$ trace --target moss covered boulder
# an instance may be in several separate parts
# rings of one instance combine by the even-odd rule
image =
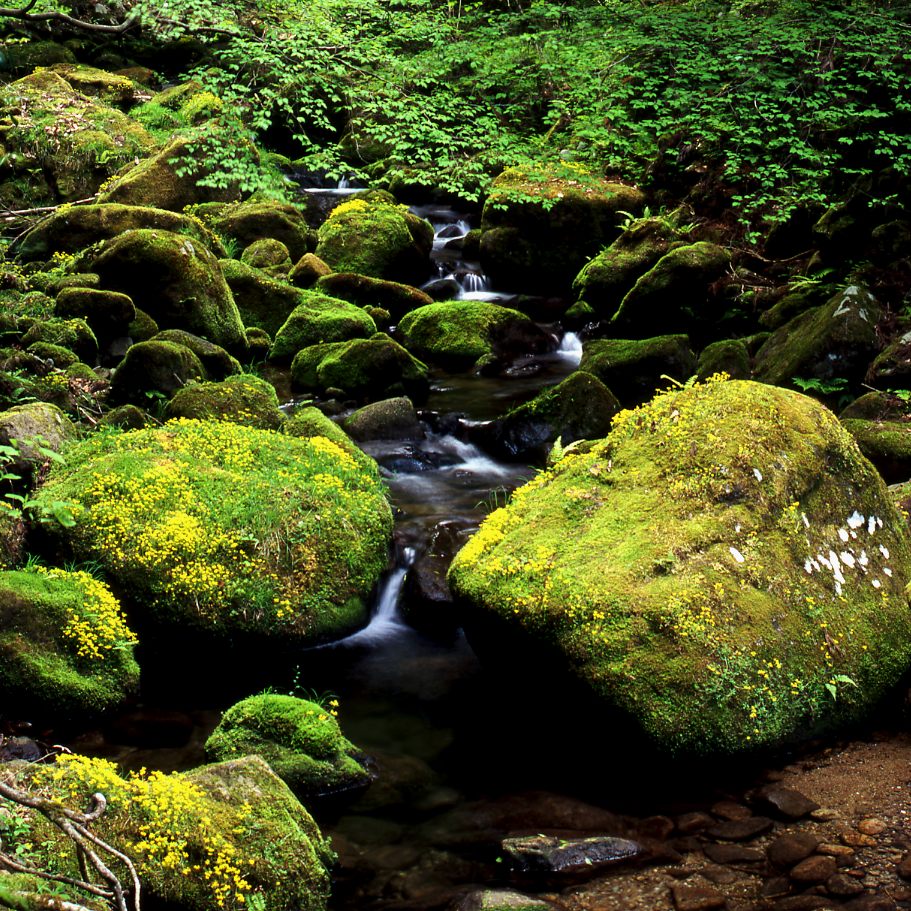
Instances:
[[[869,385],[881,389],[911,389],[911,331],[905,331],[890,342],[887,346],[873,361],[866,375],[865,382]]]
[[[209,202],[228,202],[238,200],[241,192],[236,184],[220,187],[206,186],[199,183],[212,173],[205,161],[205,154],[198,138],[179,136],[172,140],[162,149],[118,176],[98,197],[99,203],[119,203],[132,206],[143,205],[180,212],[187,206]]]
[[[244,249],[241,255],[241,262],[254,268],[264,270],[270,275],[280,280],[286,279],[292,267],[292,263],[287,246],[280,241],[270,238],[263,238],[253,242]]]
[[[122,293],[83,287],[66,287],[58,293],[54,307],[55,314],[62,319],[80,318],[86,322],[102,348],[106,348],[113,340],[128,335],[130,323],[136,318],[136,309],[130,297]]]
[[[301,406],[285,421],[281,429],[283,433],[300,438],[308,438],[322,436],[337,444],[357,461],[363,461],[368,465],[373,461],[353,441],[351,437],[336,423],[314,406]]]
[[[658,260],[655,265],[637,279],[636,283],[623,298],[618,309],[611,319],[611,328],[614,334],[637,338],[649,337],[657,324],[669,332],[688,332],[698,330],[702,334],[711,333],[723,312],[709,287],[725,274],[730,265],[730,253],[723,248],[707,241],[673,248]]]
[[[56,467],[37,495],[39,505],[54,500],[73,501],[76,524],[53,532],[80,559],[98,560],[116,588],[130,593],[145,624],[179,629],[218,639],[248,633],[278,645],[313,642],[342,635],[365,621],[367,597],[386,564],[386,549],[391,527],[390,510],[376,472],[325,438],[300,439],[226,422],[179,419],[159,428],[92,438],[67,449],[65,465]]]
[[[211,226],[220,236],[234,240],[241,250],[262,239],[270,239],[281,242],[288,250],[292,260],[297,261],[315,247],[315,235],[309,227],[302,211],[293,205],[270,200],[248,201],[225,207],[210,219]]]
[[[86,321],[78,317],[66,319],[57,316],[46,320],[36,321],[22,337],[21,344],[25,347],[37,342],[49,343],[69,349],[81,360],[93,364],[97,359],[99,348],[97,338]]]
[[[198,220],[182,214],[140,205],[126,205],[110,203],[79,206],[65,206],[43,219],[18,241],[15,247],[17,254],[24,259],[49,259],[56,253],[74,253],[97,242],[115,238],[127,231],[139,229],[157,229],[180,234],[209,248],[218,255],[225,255],[219,239],[204,227]]]
[[[600,439],[609,433],[612,418],[620,409],[620,404],[611,391],[594,376],[583,371],[577,371],[555,386],[544,390],[531,401],[512,409],[501,418],[479,427],[474,439],[482,446],[502,458],[532,462],[543,465],[550,450],[558,440],[564,446],[581,439]]]
[[[235,759],[248,755],[260,755],[301,800],[362,788],[369,783],[371,776],[361,763],[363,753],[344,737],[336,719],[334,705],[325,706],[287,695],[263,694],[245,699],[228,709],[205,745],[207,756],[217,761]]]
[[[237,260],[223,259],[220,264],[224,277],[230,288],[244,325],[249,328],[260,328],[271,336],[275,335],[301,301],[300,291],[259,269]]]
[[[840,415],[842,423],[855,439],[864,455],[871,461],[888,483],[901,483],[911,479],[911,406],[906,395],[899,396],[893,393],[873,392],[866,394],[845,408]]]
[[[495,179],[483,210],[480,255],[484,270],[498,287],[536,294],[566,294],[573,280],[587,261],[615,239],[621,231],[617,226],[621,211],[632,212],[641,208],[643,196],[636,188],[600,179],[566,165],[556,169],[543,165],[533,170],[509,168]]]
[[[205,338],[232,351],[245,349],[246,341],[243,325],[232,295],[215,257],[208,248],[188,237],[168,231],[148,229],[129,230],[104,244],[91,261],[91,270],[99,275],[105,288],[127,294],[137,307],[153,318],[161,329],[182,329]]]
[[[404,393],[413,399],[420,400],[426,396],[429,387],[427,367],[392,339],[380,332],[371,338],[316,345],[299,351],[291,365],[292,384],[296,389],[325,392],[334,390],[359,400],[376,401]]]
[[[345,300],[362,307],[379,307],[389,312],[394,320],[398,320],[408,312],[422,306],[431,305],[434,301],[430,296],[415,287],[395,282],[386,281],[352,273],[336,273],[324,276],[316,282],[316,289],[333,297]]]
[[[114,403],[147,406],[155,399],[169,398],[188,384],[204,380],[206,373],[202,363],[192,350],[181,344],[160,340],[151,340],[131,346],[113,374],[111,382],[111,398]]]
[[[741,339],[727,339],[714,342],[705,347],[699,356],[696,369],[696,376],[703,381],[716,374],[723,373],[734,379],[749,379],[751,375],[751,361],[749,349],[747,343]]]
[[[683,235],[677,231],[672,221],[666,218],[639,218],[605,249],[600,252],[583,267],[573,282],[573,287],[580,299],[584,301],[598,314],[610,318],[618,309],[621,302],[639,278],[652,268],[670,250],[684,243]]]
[[[853,384],[862,380],[881,346],[876,328],[883,312],[871,294],[861,287],[854,285],[835,295],[825,304],[802,313],[774,332],[756,353],[754,367],[754,378],[763,382],[785,386],[792,385],[794,378],[828,381],[838,378]]]
[[[322,260],[313,253],[307,253],[296,262],[289,273],[289,281],[297,287],[304,288],[312,288],[320,278],[332,274],[332,269]]]
[[[907,591],[911,562],[907,533],[882,481],[831,412],[803,395],[750,382],[729,381],[675,390],[615,419],[613,432],[588,453],[568,456],[516,493],[510,505],[493,513],[456,559],[448,577],[455,593],[476,612],[477,635],[501,635],[516,646],[525,636],[550,651],[610,709],[620,710],[665,749],[710,754],[775,746],[858,717],[900,677],[911,659],[911,623]]]
[[[177,392],[168,404],[165,413],[165,418],[185,418],[227,421],[267,430],[279,430],[284,420],[275,390],[268,382],[250,374],[230,376],[222,382],[200,383],[185,387]]]
[[[14,717],[71,718],[97,714],[120,706],[138,687],[139,669],[133,657],[134,636],[128,627],[119,604],[107,586],[86,573],[51,570],[0,571],[0,696],[5,712]]]
[[[133,158],[147,155],[154,146],[153,138],[142,127],[118,110],[79,92],[57,74],[44,69],[0,89],[0,114],[8,124],[0,133],[5,150],[4,160],[7,174],[0,188],[0,205],[19,210],[24,204],[51,205],[92,196],[102,183]]]
[[[156,334],[150,341],[162,341],[180,345],[189,349],[196,355],[203,367],[207,379],[214,380],[221,380],[242,372],[241,364],[223,348],[205,339],[184,330],[176,329],[167,329]]]
[[[409,283],[422,281],[430,272],[429,256],[433,239],[433,231],[429,224],[411,214],[404,208],[379,199],[356,197],[336,207],[318,231],[318,241],[315,254],[337,272],[352,272],[377,278]]]
[[[93,826],[93,832],[132,859],[139,875],[144,900],[157,907],[178,907],[193,911],[250,906],[265,911],[323,911],[327,903],[334,854],[309,813],[260,757],[252,757],[203,767],[187,773],[133,772],[122,775],[109,761],[71,754],[59,756],[53,765],[10,764],[0,768],[0,774],[19,788],[54,797],[65,806],[80,810],[92,805],[91,794],[101,791],[107,799],[107,810]],[[51,868],[80,879],[79,867],[65,835],[36,815],[26,817],[36,836],[32,858],[40,869]],[[118,869],[121,880],[129,882],[126,872]]]
[[[368,338],[376,333],[376,326],[372,318],[362,309],[352,304],[317,292],[318,291],[295,291],[299,302],[275,334],[269,356],[270,360],[276,363],[289,363],[299,351],[310,346],[324,343],[341,342],[357,338]]]
[[[418,357],[454,369],[469,369],[479,361],[491,358],[512,359],[521,355],[553,351],[557,345],[556,339],[519,311],[482,301],[453,301],[430,304],[412,311],[403,318],[398,327],[398,331],[405,347]]]
[[[615,339],[598,339],[584,342],[580,369],[596,376],[625,404],[638,404],[648,399],[659,389],[667,385],[668,380],[685,381],[695,372],[697,362],[686,335],[667,335],[641,340]]]

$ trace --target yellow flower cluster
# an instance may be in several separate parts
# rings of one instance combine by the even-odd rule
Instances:
[[[79,657],[100,661],[110,651],[127,647],[136,643],[136,637],[128,627],[118,601],[105,584],[83,571],[68,571],[38,567],[38,571],[50,578],[63,580],[75,584],[83,592],[83,601],[79,608],[68,608],[68,619],[63,631],[64,638],[72,641]]]

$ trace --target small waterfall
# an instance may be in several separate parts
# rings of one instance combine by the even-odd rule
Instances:
[[[337,185],[337,189],[342,190],[346,190],[350,189],[350,185],[349,178],[343,175],[339,180]]]
[[[583,350],[581,338],[576,333],[570,332],[566,332],[563,337],[557,350],[556,354],[561,358],[577,367],[581,361]]]
[[[490,294],[491,290],[491,283],[487,276],[479,273],[469,272],[464,272],[455,276],[459,282],[461,290],[457,299],[472,299],[484,295]]]

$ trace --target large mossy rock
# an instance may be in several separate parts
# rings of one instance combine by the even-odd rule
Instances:
[[[864,455],[871,461],[888,483],[901,483],[911,479],[911,406],[906,399],[891,393],[872,392],[864,395],[846,407],[839,415],[842,423],[855,439]]]
[[[130,323],[136,318],[135,306],[129,296],[116,292],[84,287],[66,287],[59,292],[56,299],[54,309],[56,316],[64,319],[77,318],[84,319],[103,350],[115,339],[128,336]]]
[[[331,706],[327,707],[289,695],[263,694],[244,699],[227,710],[205,745],[206,755],[216,761],[232,760],[248,755],[260,755],[301,800],[362,788],[372,777],[359,760],[363,753],[343,736]]]
[[[278,330],[275,335],[269,357],[271,361],[278,363],[289,363],[301,349],[317,344],[346,341],[357,338],[367,338],[375,334],[377,328],[373,320],[364,310],[350,303],[313,291],[296,291],[299,303]]]
[[[866,375],[865,382],[869,385],[879,389],[906,389],[911,388],[911,331],[906,331],[890,342],[884,350],[874,359]]]
[[[243,350],[246,345],[244,327],[231,293],[215,257],[205,246],[189,237],[162,230],[138,229],[128,231],[104,244],[91,261],[91,270],[99,275],[105,288],[127,294],[138,308],[150,316],[163,329],[184,329],[230,350]]]
[[[122,614],[118,601],[104,584],[84,572],[68,572],[56,569],[0,572],[0,700],[8,717],[69,719],[94,715],[120,706],[138,687],[139,669],[132,655],[135,639]]]
[[[188,384],[204,380],[207,372],[194,352],[182,344],[161,340],[151,340],[131,346],[113,374],[111,382],[111,402],[148,407],[152,400],[171,397]]]
[[[430,271],[429,256],[433,239],[433,228],[426,222],[407,212],[404,208],[379,199],[357,197],[337,207],[319,229],[315,254],[337,272],[349,272],[406,283],[418,283],[426,278]]]
[[[685,381],[695,372],[697,362],[686,335],[667,335],[641,340],[617,339],[598,339],[584,342],[580,369],[596,376],[625,404],[638,404],[648,399],[659,389],[667,385],[668,380]]]
[[[79,92],[54,72],[43,70],[12,83],[0,90],[0,117],[8,124],[0,129],[0,138],[4,146],[4,163],[8,172],[0,188],[0,205],[15,209],[28,205],[51,205],[92,196],[102,183],[135,157],[147,155],[154,146],[153,139],[143,128],[120,111]]]
[[[179,419],[159,428],[96,436],[68,448],[65,465],[57,466],[37,495],[39,506],[59,499],[73,502],[75,527],[53,531],[78,559],[99,561],[116,589],[129,594],[143,623],[224,640],[247,633],[275,644],[300,644],[340,636],[364,622],[365,601],[386,563],[386,549],[391,527],[390,510],[376,472],[325,438],[299,439],[225,422]]]
[[[242,250],[253,243],[266,238],[279,241],[286,246],[293,260],[297,261],[315,247],[315,233],[311,231],[303,213],[293,205],[271,200],[249,201],[225,207],[210,219],[211,227],[221,236],[234,240]]]
[[[379,307],[389,312],[394,320],[398,320],[406,313],[419,307],[432,304],[434,299],[416,287],[395,282],[386,281],[352,273],[334,273],[318,279],[316,283],[316,290],[333,297],[348,301],[362,307]]]
[[[778,745],[861,716],[905,671],[911,658],[911,620],[906,589],[911,573],[908,535],[881,479],[831,413],[813,400],[793,392],[744,381],[728,381],[667,392],[641,408],[616,417],[611,435],[585,454],[570,455],[515,493],[509,506],[492,513],[454,561],[449,577],[453,590],[476,614],[469,625],[484,653],[497,640],[504,649],[517,650],[525,637],[558,656],[552,659],[584,683],[606,706],[629,717],[663,749],[707,754],[730,753]],[[533,671],[538,678],[550,665],[539,660]]]
[[[583,371],[576,371],[560,383],[539,393],[533,400],[510,410],[506,415],[478,428],[476,441],[486,449],[503,458],[527,461],[543,464],[553,445],[559,440],[563,446],[582,439],[600,439],[608,434],[613,416],[620,411],[620,404],[611,391],[594,376]]]
[[[479,361],[492,357],[511,359],[521,355],[547,352],[556,349],[556,339],[519,311],[483,301],[453,301],[426,305],[406,314],[398,326],[398,331],[405,347],[418,357],[454,369],[469,369]]]
[[[198,138],[178,136],[159,151],[118,176],[98,197],[98,203],[117,203],[134,206],[145,205],[176,212],[182,212],[187,206],[210,202],[231,202],[239,199],[240,191],[236,183],[221,187],[201,185],[200,181],[212,174],[204,159]]]
[[[871,294],[858,286],[851,286],[830,299],[826,304],[811,309],[794,318],[772,334],[756,353],[753,377],[759,381],[782,386],[792,385],[794,378],[825,381],[844,379],[853,384],[862,380],[881,346],[876,329],[883,311]]]
[[[551,173],[546,167],[533,174],[517,168],[509,168],[495,179],[483,210],[480,252],[482,266],[496,286],[529,293],[565,293],[584,264],[618,236],[620,212],[632,212],[642,207],[642,193],[635,188],[590,177],[580,180],[569,173]]]
[[[284,421],[275,390],[268,382],[252,375],[243,374],[229,377],[221,382],[201,383],[184,387],[176,393],[168,404],[164,414],[167,419],[181,418],[228,421],[251,427],[268,430],[278,430]]]
[[[396,342],[382,333],[377,333],[373,338],[315,345],[298,352],[291,365],[291,376],[294,389],[324,392],[335,390],[359,400],[376,401],[403,394],[417,400],[425,398],[429,387],[427,367]]]
[[[224,276],[232,292],[239,312],[245,326],[260,328],[273,338],[295,308],[301,303],[300,291],[286,283],[278,280],[259,269],[237,260],[221,259],[220,264]]]
[[[241,364],[223,348],[205,339],[180,329],[168,329],[156,334],[150,341],[163,341],[181,345],[194,353],[202,365],[207,379],[214,380],[222,380],[230,376],[236,375],[242,372]]]
[[[115,238],[128,231],[139,229],[157,229],[183,235],[209,248],[218,255],[225,255],[220,241],[197,220],[182,214],[150,207],[112,204],[63,207],[38,223],[16,244],[15,251],[24,259],[50,259],[54,253],[74,253],[97,242]]]
[[[647,272],[670,250],[685,243],[682,236],[667,218],[639,218],[611,244],[599,253],[584,266],[574,280],[573,287],[579,297],[603,317],[611,317],[619,308],[621,302],[639,278]]]
[[[18,453],[7,466],[8,470],[31,472],[46,462],[48,457],[42,453],[42,449],[58,452],[77,437],[77,430],[72,421],[55,405],[43,402],[30,402],[0,412],[0,446],[15,446]]]
[[[334,854],[309,813],[260,757],[252,757],[203,767],[187,773],[135,772],[123,775],[108,761],[71,754],[59,756],[53,765],[8,764],[0,767],[0,774],[20,788],[55,797],[62,805],[80,810],[92,805],[92,793],[104,793],[108,809],[93,826],[93,832],[133,860],[141,881],[144,900],[154,907],[178,907],[192,911],[247,907],[270,911],[323,911],[327,901]],[[31,855],[39,869],[52,868],[81,879],[71,844],[61,831],[35,814],[28,822],[41,837]]]

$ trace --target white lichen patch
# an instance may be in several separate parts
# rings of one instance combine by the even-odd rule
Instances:
[[[848,518],[846,523],[850,529],[854,530],[862,526],[865,522],[865,517],[855,510],[852,515]]]
[[[847,543],[850,538],[848,531],[841,527],[838,531],[838,535],[842,542]]]
[[[753,472],[758,482],[763,482],[763,476],[761,472],[758,468],[753,468]]]
[[[744,563],[745,559],[744,555],[735,547],[731,546],[729,549],[731,554],[737,563]]]
[[[882,555],[885,559],[889,559],[890,555],[889,549],[883,545],[879,545],[879,550]]]

